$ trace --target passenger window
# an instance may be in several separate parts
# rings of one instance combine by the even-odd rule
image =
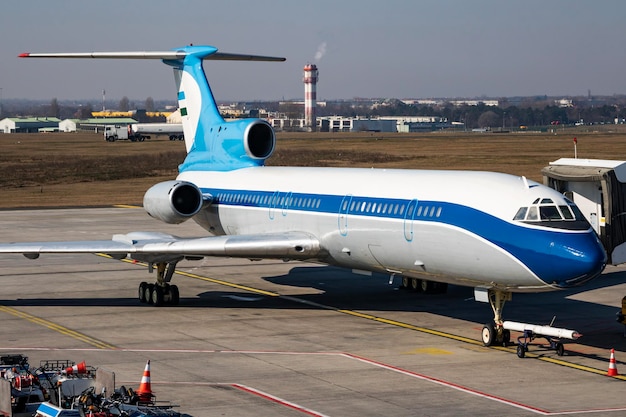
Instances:
[[[442,207],[440,207],[437,209],[436,216],[438,218],[439,218],[441,214],[442,210]]]
[[[354,211],[354,209],[356,202],[353,201],[350,206],[350,207],[349,211],[352,212]]]
[[[434,205],[431,209],[430,213],[430,217],[433,217],[435,210],[436,207]]]
[[[416,213],[416,217],[419,216],[421,216],[422,211],[423,207],[421,206],[419,206]]]

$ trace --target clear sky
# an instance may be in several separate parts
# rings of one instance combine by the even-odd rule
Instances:
[[[309,62],[319,66],[318,100],[360,97],[388,97],[401,98],[556,95],[626,94],[626,0],[389,0],[383,1],[303,0],[113,0],[101,1],[67,0],[59,1],[3,0],[0,9],[0,86],[3,98],[50,99],[99,99],[104,88],[110,100],[126,96],[132,100],[175,98],[172,70],[158,61],[47,60],[15,58],[20,52],[74,52],[144,50],[166,50],[191,43],[214,45],[222,51],[287,57],[286,63],[205,62],[205,69],[217,100],[254,100],[303,99],[302,67]]]

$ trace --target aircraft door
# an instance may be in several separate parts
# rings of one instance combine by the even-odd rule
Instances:
[[[280,197],[280,193],[279,191],[275,191],[271,197],[269,203],[269,216],[270,220],[274,220],[276,206],[278,205],[279,197]]]
[[[341,202],[338,218],[338,227],[341,235],[346,236],[348,232],[348,215],[350,206],[352,199],[352,195],[345,195]]]
[[[415,216],[418,204],[418,200],[413,198],[409,203],[405,212],[404,219],[404,235],[405,239],[409,242],[413,240],[413,228]]]
[[[287,211],[289,208],[293,200],[293,194],[292,192],[288,192],[280,199],[283,199],[281,204],[282,208],[282,214],[283,216],[287,216]]]

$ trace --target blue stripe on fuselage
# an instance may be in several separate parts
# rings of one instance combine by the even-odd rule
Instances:
[[[480,237],[501,248],[520,261],[547,284],[563,287],[577,285],[587,281],[602,271],[606,256],[594,232],[590,229],[586,231],[576,231],[532,226],[522,223],[512,223],[473,208],[453,203],[432,201],[418,201],[418,205],[409,205],[411,200],[357,196],[347,196],[249,190],[202,189],[203,192],[214,196],[214,205],[257,207],[275,211],[275,216],[286,215],[288,211],[338,214],[342,213],[351,216],[358,216],[440,223],[460,228]],[[416,208],[407,214],[407,207]]]

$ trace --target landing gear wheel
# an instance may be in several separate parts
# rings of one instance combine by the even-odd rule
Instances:
[[[555,349],[558,356],[563,356],[564,354],[564,346],[562,343],[558,342],[557,344],[556,342]]]
[[[510,330],[506,329],[505,328],[502,332],[502,346],[506,347],[509,345],[511,338]]]
[[[171,285],[169,288],[170,294],[170,298],[169,303],[172,305],[178,305],[179,303],[180,298],[179,291],[178,287],[175,285]]]
[[[493,343],[495,339],[496,335],[496,330],[494,325],[490,323],[487,323],[483,328],[481,333],[482,341],[485,347],[486,346],[491,346]]]
[[[145,288],[145,298],[147,303],[149,304],[153,304],[152,295],[155,285],[153,284],[147,284],[147,285]]]
[[[433,293],[435,290],[435,283],[431,281],[425,280],[421,280],[421,291],[428,294]]]
[[[148,303],[148,298],[146,297],[146,293],[148,284],[145,282],[141,282],[138,289],[138,298],[140,303]]]
[[[409,289],[410,287],[410,278],[406,277],[407,276],[402,276],[401,283],[401,288],[404,289]]]
[[[152,291],[152,304],[155,306],[162,306],[164,302],[164,297],[163,288],[159,285],[154,285]]]
[[[526,349],[522,344],[519,344],[517,347],[517,355],[519,358],[523,358],[525,357]]]
[[[421,287],[420,280],[416,278],[411,278],[411,290],[416,291],[420,291]]]

